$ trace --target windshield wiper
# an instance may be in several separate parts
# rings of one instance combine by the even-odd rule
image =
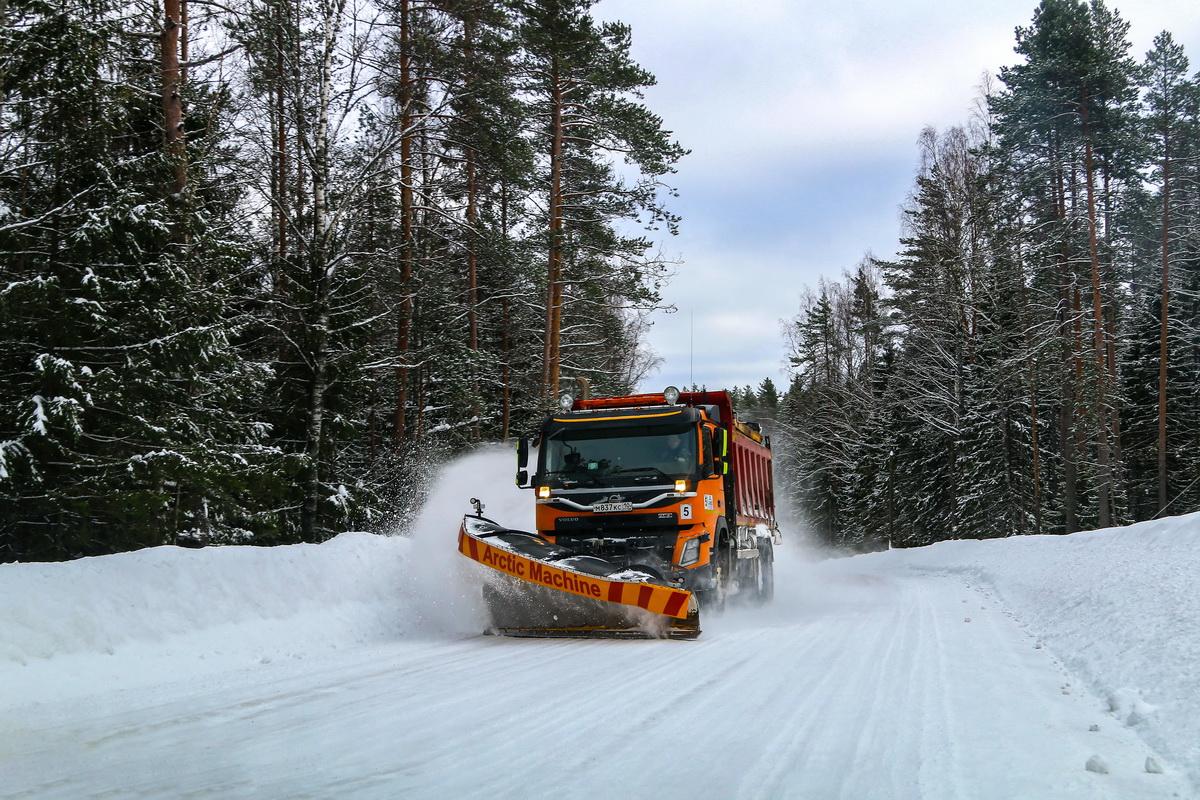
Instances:
[[[656,467],[650,466],[642,467],[623,468],[612,471],[612,474],[620,474],[644,472],[648,472],[657,473],[657,475],[668,481],[672,480],[671,476]]]
[[[580,470],[563,470],[545,473],[547,477],[555,477],[562,481],[563,485],[570,484],[583,484],[593,486],[603,486],[603,484],[597,476],[588,474],[584,471]]]

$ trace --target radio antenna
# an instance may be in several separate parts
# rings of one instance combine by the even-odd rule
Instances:
[[[693,371],[694,349],[694,309],[689,311],[689,382],[691,388],[695,386]]]

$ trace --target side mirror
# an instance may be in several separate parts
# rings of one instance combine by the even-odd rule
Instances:
[[[715,444],[717,451],[714,461],[714,468],[716,473],[723,476],[729,474],[729,431],[726,429],[720,429]]]
[[[518,470],[516,474],[516,485],[522,488],[527,488],[529,483],[529,474],[527,468],[529,459],[530,447],[529,439],[526,437],[520,437],[517,441],[517,464]]]

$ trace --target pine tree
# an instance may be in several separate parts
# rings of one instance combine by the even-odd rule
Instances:
[[[1063,362],[1058,435],[1064,472],[1063,504],[1068,532],[1082,524],[1076,502],[1087,492],[1095,492],[1091,511],[1099,525],[1111,524],[1120,512],[1120,396],[1115,333],[1121,302],[1111,223],[1117,184],[1130,179],[1137,166],[1130,136],[1137,67],[1128,57],[1127,24],[1098,0],[1089,5],[1075,0],[1044,0],[1035,12],[1032,26],[1018,29],[1017,50],[1027,61],[1000,72],[1007,89],[991,98],[1000,150],[1021,196],[1029,199],[1030,228],[1043,234],[1035,247],[1057,262],[1056,272],[1034,279],[1057,293],[1058,346]],[[1079,457],[1094,453],[1094,463]]]
[[[1176,248],[1173,239],[1173,180],[1180,151],[1186,148],[1179,140],[1194,137],[1196,133],[1194,114],[1189,120],[1189,111],[1194,111],[1196,87],[1187,80],[1188,62],[1182,47],[1176,44],[1169,33],[1165,31],[1156,36],[1153,49],[1147,54],[1145,67],[1148,79],[1146,128],[1153,146],[1156,174],[1152,177],[1160,184],[1161,210],[1161,273],[1159,307],[1157,419],[1157,491],[1158,509],[1163,509],[1168,501],[1168,415],[1168,370],[1170,347],[1171,262]]]
[[[637,219],[654,229],[662,225],[672,232],[677,221],[661,204],[662,179],[685,152],[662,126],[662,121],[639,102],[642,88],[654,84],[653,76],[630,60],[630,28],[620,23],[597,24],[588,11],[595,0],[528,0],[521,4],[520,40],[524,51],[524,67],[540,158],[537,192],[546,211],[546,225],[537,241],[546,258],[541,395],[548,397],[554,392],[565,365],[578,373],[588,359],[570,355],[575,347],[597,348],[599,327],[622,328],[622,308],[653,308],[666,273],[662,262],[645,257],[650,241],[617,233],[616,222]],[[632,184],[619,178],[610,160],[617,155],[635,171]],[[608,376],[590,375],[599,386]]]

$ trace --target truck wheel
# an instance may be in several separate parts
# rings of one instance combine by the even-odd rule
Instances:
[[[760,547],[758,561],[757,600],[761,603],[769,602],[773,598],[774,592],[773,559],[773,549],[769,544],[765,547]]]
[[[714,538],[715,546],[715,552],[712,563],[714,572],[714,586],[710,589],[702,590],[697,593],[702,613],[720,612],[724,611],[729,585],[733,578],[732,571],[731,551],[726,530],[723,525],[719,525]]]

